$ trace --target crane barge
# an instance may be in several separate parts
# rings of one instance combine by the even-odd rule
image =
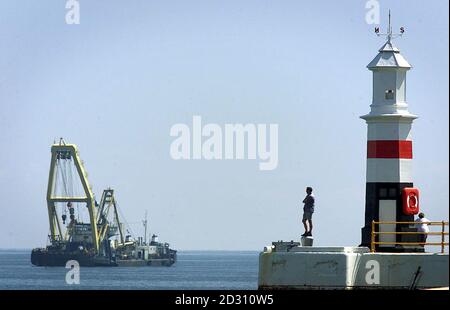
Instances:
[[[82,266],[172,266],[176,261],[177,251],[170,248],[168,243],[158,242],[158,235],[153,235],[147,243],[147,218],[143,221],[145,229],[145,237],[134,238],[124,226],[112,188],[104,189],[100,202],[96,201],[83,164],[80,158],[77,146],[73,144],[68,144],[61,138],[59,142],[52,145],[51,150],[51,160],[47,192],[47,205],[50,229],[49,244],[44,248],[34,248],[31,253],[31,263],[36,266],[65,266],[67,261],[76,260]],[[87,222],[83,217],[87,214]]]

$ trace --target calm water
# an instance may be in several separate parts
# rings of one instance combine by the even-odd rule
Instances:
[[[152,290],[165,289],[257,289],[258,257],[258,252],[217,252],[213,251],[203,252],[196,251],[188,252],[178,252],[178,262],[171,267],[81,267],[79,285],[66,285],[65,276],[68,269],[61,267],[35,267],[30,264],[30,251],[18,250],[0,250],[0,289],[109,289],[148,289]]]

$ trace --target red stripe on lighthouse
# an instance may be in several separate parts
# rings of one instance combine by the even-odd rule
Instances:
[[[411,159],[413,158],[412,153],[412,141],[406,140],[377,140],[373,141],[368,141],[367,146],[367,158],[394,158]]]

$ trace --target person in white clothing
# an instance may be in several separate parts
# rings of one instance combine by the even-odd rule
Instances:
[[[419,224],[416,225],[417,229],[417,231],[423,233],[419,235],[419,242],[424,243],[426,242],[427,236],[430,230],[429,231],[428,223],[430,222],[429,220],[425,218],[425,214],[421,212],[421,213],[418,214],[418,218],[414,221]]]

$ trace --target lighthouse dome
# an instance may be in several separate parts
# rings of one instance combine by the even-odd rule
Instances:
[[[400,50],[394,46],[390,39],[379,49],[379,53],[377,55],[367,66],[368,69],[373,70],[379,68],[404,68],[408,70],[412,67],[405,58],[400,54]]]

